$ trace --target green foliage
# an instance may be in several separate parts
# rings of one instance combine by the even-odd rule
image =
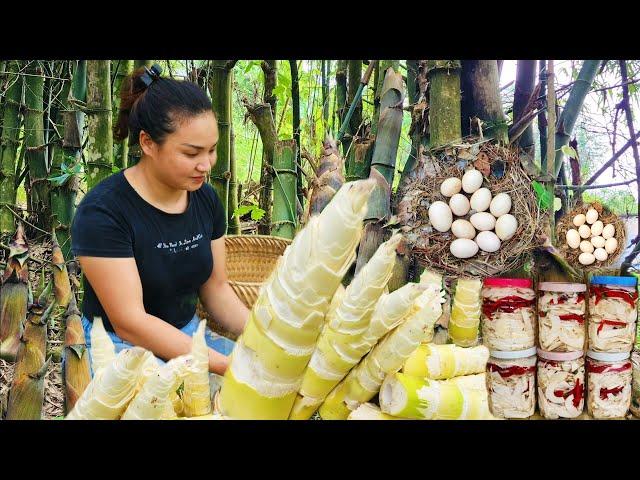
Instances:
[[[232,218],[239,218],[244,216],[249,213],[251,214],[251,219],[255,221],[259,221],[264,215],[265,211],[256,204],[252,203],[247,205],[241,205],[236,208],[233,213]]]
[[[63,162],[60,167],[62,174],[58,176],[49,177],[47,178],[53,186],[59,187],[63,186],[73,175],[78,175],[82,172],[82,167],[81,163],[77,163],[71,167],[69,167]],[[112,170],[119,171],[118,167],[114,166]]]
[[[583,200],[586,202],[599,201],[605,205],[618,215],[638,215],[638,204],[634,196],[628,191],[608,189],[602,189],[597,191],[588,191],[583,194]]]

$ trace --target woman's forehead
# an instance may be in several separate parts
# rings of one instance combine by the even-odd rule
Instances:
[[[171,136],[178,143],[186,143],[194,145],[206,146],[217,142],[218,138],[218,132],[217,123],[212,113],[209,112],[185,118],[179,122],[175,131]]]

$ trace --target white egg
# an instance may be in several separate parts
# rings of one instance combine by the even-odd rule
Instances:
[[[512,204],[511,199],[509,195],[505,193],[500,193],[494,197],[490,204],[490,212],[497,218],[502,215],[506,214],[510,211]]]
[[[618,241],[614,238],[610,238],[606,240],[605,245],[605,249],[608,254],[611,254],[615,252],[618,246]]]
[[[591,230],[589,226],[585,224],[584,224],[579,227],[578,231],[581,237],[581,238],[585,239],[590,237],[591,235]]]
[[[591,227],[591,235],[594,236],[599,236],[602,234],[604,226],[602,222],[600,220],[596,220]]]
[[[471,194],[478,190],[481,186],[483,181],[483,177],[482,173],[478,170],[473,169],[468,171],[463,175],[462,180],[462,189],[467,193]]]
[[[586,216],[583,214],[579,214],[574,217],[573,222],[574,226],[579,227],[585,223],[586,221]]]
[[[582,252],[593,253],[594,249],[593,245],[590,241],[586,240],[582,240],[584,241],[581,241],[579,247]]]
[[[604,261],[608,258],[608,254],[604,248],[598,248],[594,251],[594,255],[597,261]]]
[[[440,190],[441,194],[446,197],[451,197],[456,194],[460,192],[462,187],[462,183],[460,179],[454,177],[450,177],[443,181],[441,185]]]
[[[470,203],[468,198],[464,194],[456,193],[450,198],[449,202],[449,206],[452,212],[457,216],[462,216],[466,215],[469,211],[470,207]]]
[[[452,213],[448,205],[441,201],[436,201],[429,207],[428,214],[430,222],[435,229],[441,232],[445,232],[449,230],[453,221]]]
[[[480,231],[488,231],[494,229],[496,223],[496,219],[490,213],[486,212],[480,212],[474,214],[470,217],[470,221],[475,228]]]
[[[450,246],[450,251],[455,257],[460,258],[469,258],[473,256],[477,253],[479,247],[473,240],[460,238],[453,241]]]
[[[580,263],[584,265],[589,265],[595,262],[595,256],[591,253],[584,252],[582,253],[581,253],[578,259]]]
[[[492,196],[490,190],[487,188],[480,188],[472,194],[470,201],[470,207],[476,212],[482,212],[487,210],[491,202]]]
[[[499,239],[496,234],[490,231],[482,231],[476,236],[475,241],[481,250],[491,253],[491,252],[495,252],[500,249],[501,243]]]
[[[586,222],[589,224],[593,224],[598,218],[598,211],[592,208],[587,211],[586,216]]]
[[[602,237],[606,240],[615,236],[615,228],[613,224],[606,224],[603,229],[602,233]]]
[[[472,224],[468,221],[463,219],[459,219],[452,222],[451,230],[454,236],[458,238],[469,239],[473,239],[476,235],[476,231]]]
[[[496,222],[495,229],[496,234],[500,240],[505,241],[511,239],[514,235],[518,227],[518,223],[516,219],[512,214],[506,214],[499,217]]]
[[[601,236],[595,236],[591,238],[591,242],[595,248],[603,248],[605,245],[606,240]]]
[[[580,236],[577,230],[575,229],[569,229],[566,233],[566,241],[569,246],[570,247],[574,249],[578,248],[581,240]]]

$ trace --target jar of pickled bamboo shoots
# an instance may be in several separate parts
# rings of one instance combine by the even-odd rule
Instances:
[[[489,406],[492,414],[500,418],[527,418],[533,415],[535,411],[535,404],[536,346],[525,350],[515,351],[491,351],[489,360],[487,364],[487,385]]]
[[[586,332],[585,324],[586,304],[585,300],[587,285],[579,283],[551,282],[543,282],[538,285],[538,314],[539,344],[541,349],[548,352],[584,352]]]
[[[485,278],[482,293],[482,330],[483,342],[490,350],[505,351],[517,351],[535,347],[536,341],[536,320],[534,310],[535,296],[531,279],[515,278]]]
[[[636,289],[636,277],[593,276],[589,290],[589,307],[588,336],[589,349],[595,352],[631,352],[634,344],[636,330],[638,293]]]
[[[576,418],[583,412],[585,392],[585,372],[583,352],[551,352],[538,349],[537,380],[538,403],[541,415],[548,419],[569,418]]]
[[[597,419],[624,418],[630,407],[631,400],[632,366],[629,352],[605,353],[588,350],[586,366],[588,391],[587,396],[587,406],[589,415]]]

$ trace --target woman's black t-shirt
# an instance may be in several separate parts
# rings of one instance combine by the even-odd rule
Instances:
[[[135,258],[141,280],[144,306],[147,313],[156,316],[178,328],[182,328],[193,318],[198,300],[198,290],[209,278],[212,272],[213,264],[211,241],[223,236],[226,230],[226,220],[221,203],[214,189],[206,183],[198,190],[190,193],[187,210],[179,214],[166,213],[143,200],[129,183],[121,170],[98,184],[84,197],[76,211],[71,230],[73,254],[77,256]],[[83,313],[91,322],[96,315],[102,317],[106,330],[114,332],[113,328],[90,283],[84,278]]]

